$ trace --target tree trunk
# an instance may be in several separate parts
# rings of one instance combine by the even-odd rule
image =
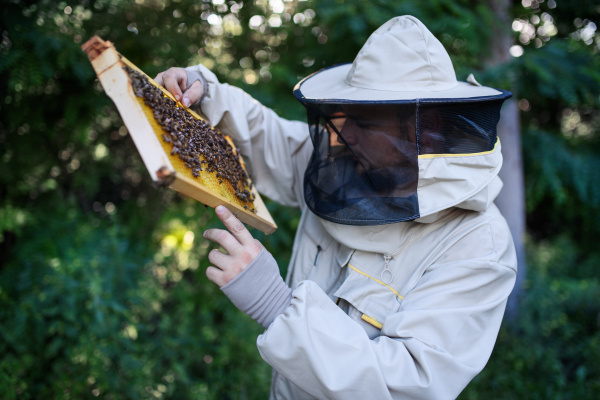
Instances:
[[[518,314],[519,304],[523,291],[523,282],[526,276],[526,259],[524,242],[525,226],[525,193],[519,113],[516,99],[511,99],[505,103],[502,109],[500,122],[498,126],[498,134],[501,140],[503,160],[503,166],[499,174],[504,184],[503,188],[495,202],[503,215],[506,219],[514,241],[517,255],[518,271],[515,286],[508,302],[506,314],[509,320],[514,320]]]
[[[513,87],[514,97],[504,103],[498,128],[498,133],[501,143],[503,159],[503,166],[499,174],[504,184],[503,188],[495,202],[501,212],[506,219],[514,241],[517,255],[518,269],[515,287],[508,301],[506,314],[508,319],[514,321],[519,312],[519,302],[523,292],[523,282],[526,276],[526,265],[524,239],[525,229],[525,191],[519,111],[515,92]],[[491,67],[510,62],[511,58],[509,50],[513,43],[511,10],[512,4],[511,0],[489,0],[489,4],[495,15],[497,23],[494,27],[491,43],[491,56],[487,64]]]

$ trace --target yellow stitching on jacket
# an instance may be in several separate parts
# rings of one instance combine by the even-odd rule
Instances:
[[[402,296],[400,296],[398,292],[394,289],[388,285],[373,277],[361,271],[354,267],[350,264],[347,264],[348,266],[357,272],[367,277],[372,279],[378,283],[388,288],[389,289],[399,297],[399,298],[404,299]]]
[[[485,155],[490,154],[496,151],[497,147],[500,142],[500,138],[497,138],[496,144],[492,150],[483,152],[475,153],[453,154],[430,154],[418,155],[419,160],[420,159],[431,158],[452,157],[476,156],[481,155]]]
[[[383,325],[383,324],[379,322],[373,318],[364,314],[362,314],[361,319],[374,326],[379,329],[381,329]]]

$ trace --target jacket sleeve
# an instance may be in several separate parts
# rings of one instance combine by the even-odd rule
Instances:
[[[465,262],[432,268],[425,273],[415,288],[405,296],[399,311],[386,317],[379,337],[370,340],[363,328],[336,306],[314,282],[302,281],[294,291],[291,304],[258,339],[257,344],[261,355],[272,367],[298,387],[318,398],[337,399],[454,399],[483,368],[488,360],[498,334],[507,299],[515,282],[515,271],[497,263],[470,260]]]
[[[251,177],[259,192],[284,205],[298,207],[302,204],[302,191],[298,171],[303,171],[312,152],[312,144],[309,139],[309,132],[307,124],[297,121],[289,121],[279,117],[274,111],[264,106],[240,89],[229,85],[219,83],[215,75],[204,66],[200,65],[185,69],[192,72],[200,72],[207,82],[208,92],[200,105],[202,115],[206,117],[209,123],[231,137],[246,161]]]

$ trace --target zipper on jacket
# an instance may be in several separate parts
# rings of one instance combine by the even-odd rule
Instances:
[[[393,274],[389,268],[389,262],[393,257],[390,255],[384,255],[385,266],[383,271],[381,273],[381,279],[384,284],[388,284],[392,283],[393,279]]]
[[[344,268],[340,268],[337,276],[333,282],[332,282],[326,290],[325,293],[328,295],[330,295],[330,293],[335,287],[338,283],[340,279],[342,276],[344,270],[342,269]]]
[[[430,224],[425,224],[405,241],[394,253],[383,254],[385,265],[384,269],[381,273],[381,279],[383,283],[388,284],[392,283],[393,279],[393,274],[389,268],[389,262],[405,251],[413,241],[420,239],[430,232],[454,218],[461,213],[459,210],[453,210],[438,220]]]
[[[333,291],[339,282],[342,277],[344,272],[344,268],[348,263],[350,259],[356,250],[353,250],[349,255],[346,260],[344,264],[340,266],[338,275],[337,276],[333,282],[329,286],[326,290],[325,293],[329,296],[331,292],[332,291]],[[339,305],[340,298],[338,298],[335,305]]]
[[[317,265],[322,249],[323,248],[319,245],[317,245],[317,252],[314,263],[314,266],[318,266]]]

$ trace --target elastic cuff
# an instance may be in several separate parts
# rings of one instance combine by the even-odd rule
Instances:
[[[277,316],[284,312],[291,302],[292,292],[282,279],[276,262],[270,253],[263,249],[259,255],[237,276],[227,284],[220,289],[232,302],[238,308],[266,328],[270,325]]]

